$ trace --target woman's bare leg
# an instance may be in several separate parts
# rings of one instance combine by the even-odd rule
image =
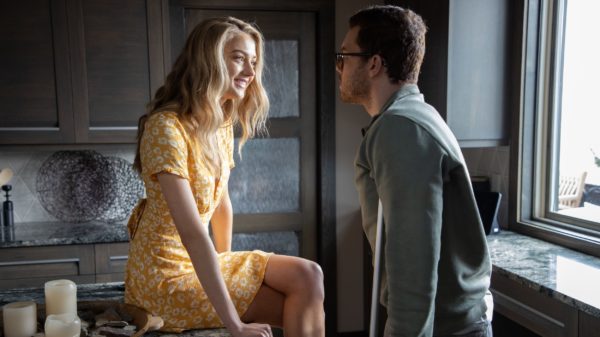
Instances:
[[[250,323],[256,322],[259,323],[266,323],[272,325],[272,326],[283,327],[283,312],[285,297],[282,293],[276,291],[272,288],[263,283],[253,301],[245,313],[241,318],[243,322]]]
[[[324,316],[323,303],[324,299],[323,274],[318,264],[308,260],[295,257],[279,255],[274,255],[269,258],[265,274],[264,282],[255,299],[241,319],[245,321],[252,321],[269,323],[278,326],[283,325],[285,337],[324,337]]]

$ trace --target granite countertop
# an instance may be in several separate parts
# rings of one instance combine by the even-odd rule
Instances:
[[[77,285],[77,293],[78,301],[123,301],[124,289],[124,282],[115,282],[113,283],[83,284]],[[0,290],[0,307],[8,303],[20,301],[32,300],[40,304],[44,302],[44,292],[43,288],[21,288],[23,289]],[[200,330],[191,330],[176,334],[159,332],[150,332],[143,335],[146,337],[167,337],[171,336],[182,337],[232,337],[225,329],[204,329]]]
[[[41,246],[79,244],[109,243],[118,242],[128,242],[128,236],[126,222],[109,223],[98,221],[91,221],[83,223],[45,222],[34,222],[16,223],[14,226],[14,235],[12,240],[4,239],[0,241],[0,248]]]
[[[489,236],[488,241],[493,267],[493,272],[503,275],[543,294],[576,308],[593,316],[600,317],[600,293],[597,288],[600,283],[600,258],[595,257],[574,251],[564,247],[533,238],[508,231],[503,231],[497,234]]]

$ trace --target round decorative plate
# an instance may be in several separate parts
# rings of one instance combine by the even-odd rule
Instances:
[[[99,217],[99,220],[110,222],[115,222],[124,220],[128,218],[139,199],[143,197],[145,189],[143,183],[138,174],[133,168],[133,165],[123,158],[115,157],[105,157],[110,163],[115,176],[114,187],[114,193],[110,207]]]
[[[111,162],[99,153],[91,150],[79,150],[75,151],[57,151],[44,161],[38,172],[36,179],[36,188],[41,205],[52,215],[60,220],[68,222],[83,222],[93,220],[105,213],[110,207],[115,194],[115,172],[112,168]]]

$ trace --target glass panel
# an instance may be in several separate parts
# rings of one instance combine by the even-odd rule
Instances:
[[[265,44],[265,58],[264,85],[271,103],[269,114],[270,118],[287,117],[299,117],[299,87],[298,40],[267,40]]]
[[[597,33],[600,29],[600,24],[595,15],[600,9],[600,2],[587,0],[565,0],[565,21],[563,58],[562,69],[557,70],[561,81],[556,89],[558,106],[560,113],[557,128],[559,132],[558,145],[558,163],[559,169],[556,179],[557,186],[552,209],[562,214],[600,223],[600,139],[597,135],[600,121],[597,99],[598,86],[597,82],[600,77],[600,65],[597,61],[600,57],[600,48],[589,41],[595,41]]]
[[[251,251],[257,249],[282,255],[299,256],[299,236],[296,232],[290,231],[286,231],[284,232],[273,232],[251,233],[237,233],[233,234],[232,245],[232,251]]]
[[[288,212],[299,211],[300,189],[300,144],[298,138],[277,138],[275,139],[256,139],[248,141],[243,149],[243,160],[239,158],[236,150],[235,159],[236,166],[232,171],[229,183],[229,189],[231,200],[233,205],[234,213],[255,213]]]

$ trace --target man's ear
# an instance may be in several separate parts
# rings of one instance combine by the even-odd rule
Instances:
[[[385,73],[385,69],[384,62],[380,55],[376,54],[370,58],[369,63],[369,76],[371,77],[375,77],[382,73]]]

